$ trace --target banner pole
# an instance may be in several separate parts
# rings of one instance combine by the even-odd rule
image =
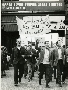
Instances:
[[[65,27],[65,51],[66,49],[66,25]]]

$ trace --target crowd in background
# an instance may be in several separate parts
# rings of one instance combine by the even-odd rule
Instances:
[[[34,72],[38,71],[39,85],[41,85],[41,79],[43,78],[43,74],[45,74],[46,86],[48,88],[50,87],[49,84],[50,81],[52,81],[52,76],[54,73],[54,79],[56,79],[56,84],[57,84],[61,87],[62,87],[62,83],[65,83],[65,80],[68,76],[68,47],[65,48],[65,46],[61,47],[61,43],[59,39],[56,43],[56,46],[52,47],[53,48],[49,47],[49,42],[47,41],[43,44],[46,46],[42,46],[35,48],[36,47],[31,45],[33,44],[29,43],[27,47],[27,45],[21,46],[20,43],[21,43],[20,40],[17,44],[17,46],[15,46],[12,50],[12,55],[8,53],[8,51],[6,47],[2,47],[1,50],[1,77],[6,76],[6,74],[5,70],[9,70],[9,66],[12,64],[14,68],[14,85],[17,86],[19,82],[20,83],[21,83],[21,78],[24,77],[25,79],[28,78],[28,82],[32,81],[34,76]],[[19,69],[19,74],[18,72]],[[19,77],[19,81],[18,80]]]
[[[9,70],[9,66],[11,65],[11,54],[9,53],[8,52],[7,48],[4,46],[2,46],[1,49],[1,77],[6,76],[6,72],[4,71]]]

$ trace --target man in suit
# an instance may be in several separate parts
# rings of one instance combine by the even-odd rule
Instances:
[[[22,68],[24,61],[23,57],[22,56],[23,52],[22,54],[21,45],[21,40],[19,39],[17,39],[17,46],[13,48],[12,55],[13,62],[14,68],[14,85],[17,86],[18,84],[18,77],[19,79],[19,84],[21,82],[22,72]],[[19,72],[19,76],[18,74]],[[18,72],[18,70],[19,70],[19,71]]]
[[[21,66],[22,64],[21,71],[21,76],[22,78],[23,74],[25,74],[24,72],[25,68],[24,70],[25,66],[24,68],[25,64],[25,61],[26,63],[25,58],[26,51],[24,46],[21,46],[20,51],[21,56],[20,61]]]
[[[27,45],[24,45],[25,50],[24,53],[25,56],[24,57],[25,61],[24,66],[24,77],[26,80],[27,73],[28,75],[28,71],[27,60]]]
[[[50,58],[51,56],[51,54],[49,46],[49,41],[46,41],[45,44],[45,46],[43,50],[41,46],[41,49],[39,59],[39,63],[38,61],[39,67],[39,73],[40,71],[39,76],[39,83],[41,86],[41,80],[44,73],[45,71],[46,77],[46,87],[49,88],[50,88],[49,85],[48,85],[51,79],[51,70],[52,62]]]
[[[64,85],[65,82],[66,77],[68,77],[68,47],[67,45],[65,52],[65,65],[63,74],[62,81]]]
[[[51,51],[51,60],[53,60],[53,64],[54,72],[54,79],[56,79],[56,68],[57,64],[56,66],[55,54],[55,50],[56,46],[53,46],[52,50]]]
[[[63,64],[65,64],[64,55],[64,50],[61,46],[61,41],[59,39],[56,43],[57,46],[55,50],[55,57],[57,68],[57,72],[56,83],[59,84],[59,87],[62,87],[61,82],[63,71]]]
[[[6,76],[6,74],[5,70],[6,70],[7,58],[6,59],[8,51],[6,47],[3,46],[1,49],[1,66],[2,76]]]
[[[30,81],[30,79],[31,81],[33,76],[34,78],[34,71],[36,60],[36,56],[37,56],[35,48],[33,48],[31,43],[28,44],[27,55],[27,59],[28,71],[28,76],[29,74],[28,79],[29,83]]]
[[[29,83],[32,78],[32,47],[30,43],[27,48],[27,60],[28,72],[28,81]]]
[[[32,77],[34,77],[35,66],[36,62],[37,53],[36,52],[35,46],[32,46]]]

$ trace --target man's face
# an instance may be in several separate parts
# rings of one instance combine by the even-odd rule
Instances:
[[[45,47],[48,48],[49,48],[49,42],[46,42]]]
[[[17,40],[17,47],[21,47],[21,40]]]
[[[58,46],[61,47],[61,41],[58,41]]]
[[[28,45],[28,49],[31,49],[31,45]]]
[[[24,45],[24,48],[27,49],[27,45]]]

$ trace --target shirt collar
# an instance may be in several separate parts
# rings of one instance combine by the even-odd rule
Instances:
[[[20,47],[16,47],[19,49],[20,51]]]
[[[45,50],[49,51],[48,47],[47,49],[46,47]]]
[[[61,49],[61,47],[58,47],[58,49]]]

